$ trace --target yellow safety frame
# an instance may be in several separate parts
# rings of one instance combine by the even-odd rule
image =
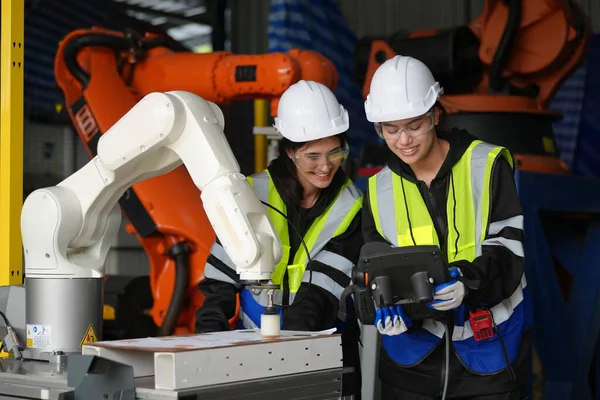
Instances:
[[[266,168],[267,160],[267,136],[262,134],[254,134],[254,158],[255,172],[260,172]],[[254,126],[259,127],[266,127],[268,123],[268,101],[263,99],[254,100]]]
[[[22,255],[22,243],[20,227],[20,217],[23,200],[23,120],[24,98],[24,0],[1,0],[0,65],[0,286],[23,284]]]

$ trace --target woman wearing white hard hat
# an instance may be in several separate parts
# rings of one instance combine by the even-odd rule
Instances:
[[[375,325],[382,336],[379,367],[383,399],[422,400],[445,398],[503,400],[524,399],[523,388],[528,375],[532,320],[531,301],[524,273],[523,252],[523,216],[513,177],[513,158],[505,148],[480,141],[465,131],[440,129],[440,108],[437,101],[443,90],[423,62],[410,57],[397,56],[383,63],[374,74],[365,104],[366,115],[393,154],[384,168],[368,181],[363,210],[363,233],[365,242],[382,241],[397,246],[438,245],[448,265],[448,282],[433,287],[434,300],[427,306],[438,311],[439,319],[413,319],[401,305],[377,310]]]
[[[279,146],[279,156],[263,171],[248,178],[259,198],[282,212],[286,217],[268,207],[267,212],[283,244],[285,254],[272,275],[273,283],[280,284],[282,290],[275,293],[275,303],[282,306],[282,329],[291,330],[316,331],[338,327],[343,331],[344,364],[355,367],[357,371],[353,376],[344,377],[345,391],[351,388],[354,383],[360,389],[360,374],[358,358],[358,327],[355,320],[343,324],[337,319],[339,300],[343,290],[349,285],[352,266],[356,263],[362,243],[361,222],[362,193],[346,175],[341,167],[350,152],[344,133],[349,129],[349,116],[329,88],[317,82],[301,80],[285,91],[279,102],[275,127],[282,136]],[[196,313],[196,332],[230,330],[229,320],[235,315],[237,294],[240,302],[238,328],[258,328],[267,302],[266,293],[255,294],[250,290],[240,287],[235,267],[217,240],[213,246],[204,271],[205,278],[198,287],[205,297],[204,304]],[[306,253],[305,244],[309,251],[310,261]]]

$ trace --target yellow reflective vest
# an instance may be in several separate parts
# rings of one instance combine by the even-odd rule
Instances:
[[[513,167],[513,161],[510,154],[505,148],[491,145],[480,141],[474,141],[461,158],[451,169],[455,185],[449,185],[447,207],[448,227],[458,226],[459,238],[455,229],[448,229],[447,241],[448,261],[463,260],[471,261],[481,254],[481,246],[485,238],[489,222],[490,206],[491,170],[497,157],[502,155]],[[441,247],[431,216],[416,184],[386,168],[368,181],[371,208],[377,231],[391,243],[397,246],[405,246],[434,244]]]
[[[491,188],[493,165],[502,156],[513,166],[513,160],[508,150],[475,139],[451,170],[454,183],[449,185],[446,204],[448,233],[446,246],[441,246],[433,221],[417,185],[413,182],[398,175],[386,167],[368,180],[368,191],[370,208],[377,230],[382,237],[395,246],[434,245],[445,247],[448,265],[457,260],[472,261],[482,254],[482,245],[486,238],[490,224]],[[457,355],[466,367],[475,373],[484,374],[497,373],[506,367],[503,350],[499,338],[476,342],[469,322],[469,311],[466,306],[462,305],[454,311],[454,325],[452,340]],[[514,361],[519,352],[522,336],[532,323],[532,317],[526,281],[524,275],[521,284],[509,298],[490,308],[506,344],[509,360]],[[383,335],[382,344],[390,358],[400,365],[411,366],[418,364],[439,344],[446,331],[441,321],[427,319],[422,322],[422,329],[395,336]]]
[[[326,209],[324,213],[317,217],[304,235],[303,239],[310,253],[310,259],[319,261],[337,268],[350,271],[353,265],[351,261],[323,249],[331,239],[343,234],[347,229],[362,207],[362,193],[348,178],[335,198]],[[280,285],[283,291],[284,277],[287,271],[288,277],[289,303],[291,304],[302,282],[307,280],[304,274],[307,267],[309,258],[303,245],[300,245],[294,256],[293,260],[289,260],[290,248],[288,221],[284,216],[271,208],[267,208],[267,214],[283,245],[283,255],[280,262],[276,265],[271,278],[272,282]],[[287,210],[282,198],[277,191],[268,170],[266,170],[247,178],[260,200],[267,203],[287,215]],[[245,289],[240,292],[240,299],[241,317],[244,327],[251,328],[258,327],[263,308],[266,304],[266,293],[255,294]],[[339,297],[340,288],[330,279],[314,274],[311,282]],[[281,300],[281,292],[276,292],[276,304]]]

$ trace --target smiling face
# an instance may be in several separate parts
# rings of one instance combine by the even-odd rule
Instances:
[[[428,113],[415,118],[386,122],[376,124],[376,129],[378,133],[385,141],[391,151],[399,157],[402,161],[411,166],[419,163],[427,159],[437,139],[434,127],[439,123],[439,114],[436,108]]]
[[[296,166],[298,173],[298,180],[306,193],[311,193],[329,186],[335,174],[348,155],[348,150],[347,146],[342,147],[342,143],[338,137],[329,137],[309,142],[294,151],[288,150],[287,154]]]

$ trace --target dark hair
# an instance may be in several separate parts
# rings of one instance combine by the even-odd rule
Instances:
[[[434,109],[437,108],[438,112],[438,114],[439,122],[436,130],[443,131],[448,131],[452,129],[448,127],[447,121],[445,117],[447,115],[447,111],[446,110],[439,100],[438,99],[432,108]]]
[[[282,199],[288,204],[298,204],[303,198],[303,188],[298,179],[298,173],[297,168],[293,161],[288,155],[288,151],[294,152],[306,145],[307,142],[293,142],[283,137],[279,142],[278,155],[269,165],[269,170],[276,186],[280,189]],[[340,146],[345,146],[348,142],[344,133],[333,136],[340,140]],[[336,171],[336,175],[345,174],[341,167]]]

